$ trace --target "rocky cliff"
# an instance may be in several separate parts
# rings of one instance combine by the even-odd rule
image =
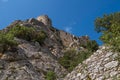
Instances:
[[[1,51],[0,56],[0,80],[45,80],[47,72],[52,71],[55,73],[56,77],[56,79],[61,80],[63,80],[64,77],[68,72],[64,67],[59,64],[57,59],[60,57],[61,57],[65,54],[63,53],[66,48],[76,47],[76,48],[81,44],[87,43],[86,42],[90,39],[86,36],[80,37],[76,37],[64,31],[56,29],[53,27],[52,26],[52,22],[50,18],[46,15],[42,15],[44,16],[40,16],[36,19],[33,18],[25,20],[26,21],[17,20],[10,24],[9,26],[2,30],[1,31],[5,33],[9,32],[9,31],[17,25],[22,26],[29,28],[35,28],[36,32],[41,30],[44,31],[47,36],[47,38],[43,41],[42,45],[37,42],[29,41],[22,39],[23,38],[14,37],[14,40],[18,42],[17,50],[8,50],[3,53]]]
[[[7,33],[16,26],[19,26],[23,28],[23,33],[25,33],[24,29],[28,28],[32,28],[36,29],[32,32],[29,32],[35,34],[40,32],[41,30],[44,34],[45,32],[46,38],[40,43],[39,41],[33,40],[35,39],[30,40],[28,40],[37,36],[26,34],[28,39],[26,40],[22,38],[24,38],[22,32],[21,35],[23,36],[16,37],[15,35],[14,39],[17,43],[17,45],[15,48],[11,48],[7,45],[7,50],[3,50],[5,51],[3,53],[0,49],[0,80],[48,80],[52,80],[54,79],[50,79],[46,78],[46,77],[51,70],[53,72],[49,75],[55,76],[54,80],[103,80],[107,79],[110,80],[114,78],[115,79],[119,79],[120,73],[120,67],[118,59],[116,59],[117,53],[116,54],[110,51],[105,49],[105,47],[102,47],[89,58],[83,62],[84,63],[78,65],[71,73],[68,73],[68,71],[65,67],[60,64],[58,60],[65,55],[65,51],[73,49],[76,51],[76,55],[77,53],[82,51],[86,51],[88,52],[90,47],[94,44],[89,44],[89,48],[87,49],[88,42],[91,41],[88,36],[84,36],[78,37],[64,31],[60,30],[57,29],[52,26],[52,21],[47,15],[43,15],[36,18],[37,19],[33,18],[25,20],[26,21],[17,20],[10,24],[9,26],[2,30],[0,32]],[[0,42],[0,47],[4,45]],[[10,33],[7,38],[11,37]],[[42,34],[41,32],[40,35]],[[4,43],[7,44],[6,42]],[[54,73],[55,75],[52,74]]]

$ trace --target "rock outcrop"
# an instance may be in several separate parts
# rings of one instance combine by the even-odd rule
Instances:
[[[20,40],[18,41],[24,42],[18,46],[18,50],[17,51],[13,53],[14,52],[6,52],[1,56],[0,61],[0,80],[45,80],[45,75],[49,70],[54,71],[57,77],[57,79],[59,79],[63,78],[64,75],[67,74],[67,70],[62,67],[57,61],[57,60],[54,59],[53,56],[50,56],[50,53],[47,53],[41,50],[40,51],[40,47],[38,43],[32,44],[23,40],[18,39]]]
[[[43,25],[50,26],[48,27],[52,26],[52,22],[50,18],[46,15],[44,15],[37,17],[37,20],[43,23],[45,24]]]
[[[47,35],[48,36],[44,42],[44,46],[41,46],[45,49],[49,50],[52,54],[58,58],[64,55],[62,53],[63,47],[64,49],[66,48],[73,47],[77,47],[75,48],[80,47],[78,46],[86,43],[88,43],[86,42],[90,40],[88,36],[86,36],[78,37],[64,31],[56,29],[57,28],[52,27],[52,22],[50,18],[46,15],[42,15],[44,16],[40,16],[36,19],[32,18],[24,21],[18,20],[14,21],[14,22],[4,29],[2,30],[5,32],[7,32],[12,28],[17,25],[23,26],[26,27],[32,27],[39,31],[40,30],[44,31]]]
[[[53,71],[56,75],[57,80],[63,80],[64,77],[68,72],[65,68],[60,65],[57,60],[58,58],[63,56],[64,55],[63,52],[65,49],[65,48],[69,48],[71,42],[72,43],[76,43],[71,45],[72,47],[76,46],[77,47],[79,45],[79,41],[87,41],[87,40],[77,37],[63,31],[56,29],[53,27],[52,26],[52,22],[50,18],[46,15],[42,15],[44,16],[40,16],[36,19],[32,18],[24,21],[18,20],[14,21],[14,22],[4,29],[2,31],[6,33],[7,32],[12,28],[16,26],[17,25],[25,27],[32,27],[36,29],[37,31],[41,30],[45,32],[47,36],[48,37],[44,40],[43,45],[41,45],[37,42],[33,42],[24,40],[23,39],[15,38],[15,39],[19,44],[17,48],[17,51],[5,51],[4,53],[0,53],[0,80],[45,80],[46,75],[48,71]],[[77,40],[78,42],[76,42]]]
[[[120,63],[119,59],[120,61],[119,53],[116,53],[111,51],[104,46],[101,46],[100,49],[95,52],[92,56],[87,59],[88,60],[83,61],[83,63],[78,65],[75,69],[64,78],[64,80],[120,80]]]

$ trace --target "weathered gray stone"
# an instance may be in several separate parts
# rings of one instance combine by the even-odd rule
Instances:
[[[107,57],[108,57],[112,55],[113,53],[114,52],[109,52],[104,56]]]
[[[77,77],[81,76],[81,73],[79,73],[78,72]]]
[[[105,67],[109,69],[109,68],[113,68],[117,66],[118,66],[118,61],[112,61],[110,62],[106,64],[105,63]]]
[[[113,77],[117,75],[119,73],[116,71],[114,71],[110,73],[110,76]]]
[[[117,53],[112,52],[108,52],[110,51],[105,49],[108,49],[108,46],[107,48],[103,46],[103,47],[101,46],[99,50],[98,50],[91,56],[86,60],[84,62],[83,60],[83,64],[79,64],[74,70],[75,71],[72,71],[69,75],[64,78],[64,80],[71,80],[73,76],[73,75],[77,73],[77,74],[76,78],[75,78],[75,76],[74,77],[75,79],[74,80],[77,79],[79,77],[77,76],[81,76],[79,78],[79,80],[90,80],[88,79],[93,80],[113,80],[113,77],[115,80],[119,80],[119,77],[116,76],[119,76],[120,70],[120,65],[117,64],[119,63],[116,58],[116,57],[118,57],[113,55]],[[86,66],[83,65],[87,64],[86,65]],[[81,66],[83,67],[78,67]],[[116,78],[114,78],[115,76]],[[81,72],[78,72],[79,71]]]

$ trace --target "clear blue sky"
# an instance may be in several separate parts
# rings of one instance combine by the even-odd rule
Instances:
[[[12,22],[19,19],[23,20],[34,17],[35,18],[40,15],[45,14],[46,14],[51,18],[53,22],[53,26],[59,29],[64,30],[78,36],[86,35],[90,36],[91,39],[97,40],[97,41],[100,45],[101,43],[98,39],[98,38],[100,35],[94,31],[94,21],[97,17],[101,16],[100,17],[104,14],[109,14],[111,13],[120,11],[120,0],[0,0],[0,29],[2,29],[7,26]]]

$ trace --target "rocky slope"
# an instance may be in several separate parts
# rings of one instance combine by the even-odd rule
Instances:
[[[52,22],[48,16],[46,15],[42,15],[44,16],[40,16],[36,19],[32,18],[24,21],[18,20],[15,21],[10,25],[1,31],[6,32],[7,32],[12,28],[17,25],[23,26],[26,27],[32,27],[39,31],[39,30],[43,30],[46,33],[47,37],[43,43],[43,45],[41,45],[37,42],[34,42],[28,41],[15,37],[15,39],[19,44],[17,48],[17,51],[10,51],[10,50],[3,52],[5,53],[0,53],[0,80],[45,80],[46,75],[48,71],[52,71],[56,74],[57,80],[63,80],[63,78],[68,72],[65,68],[60,65],[57,60],[58,58],[63,56],[64,55],[63,52],[65,49],[71,48],[73,47],[77,49],[80,44],[84,44],[89,40],[88,36],[79,37],[75,37],[75,36],[60,30],[58,30],[53,27],[52,26]]]
[[[60,30],[57,29],[52,26],[52,22],[50,18],[46,15],[44,15],[42,16],[37,17],[37,19],[32,18],[30,19],[24,20],[26,21],[17,20],[15,21],[10,25],[4,29],[2,30],[5,32],[7,32],[16,25],[18,25],[28,27],[32,27],[38,30],[42,30],[46,33],[48,37],[45,39],[44,44],[41,48],[43,49],[47,49],[44,51],[48,51],[50,52],[57,58],[61,57],[62,55],[63,57],[62,53],[61,49],[62,50],[66,48],[70,48],[75,47],[73,48],[78,48],[79,45],[86,44],[86,43],[89,39],[89,37],[88,36],[84,36],[78,37],[64,31]]]
[[[87,59],[88,60],[83,61],[83,63],[78,65],[75,69],[64,78],[64,80],[120,80],[120,63],[119,59],[120,61],[119,53],[117,53],[110,51],[107,47],[103,46],[101,46],[100,49],[95,52],[92,56]]]
[[[67,50],[75,49],[76,51],[87,50],[79,45],[86,45],[88,41],[90,41],[89,37],[88,36],[84,36],[78,37],[64,31],[60,30],[57,29],[52,26],[52,20],[46,15],[42,15],[44,16],[40,16],[35,19],[34,18],[28,19],[24,21],[18,20],[15,21],[7,27],[1,31],[5,32],[5,33],[10,31],[10,29],[11,29],[17,25],[22,26],[29,28],[31,28],[31,27],[36,29],[36,31],[40,31],[41,30],[45,32],[47,36],[41,45],[38,41],[29,41],[19,38],[15,37],[14,40],[18,42],[17,50],[8,50],[3,53],[1,51],[0,56],[0,80],[46,80],[46,75],[49,71],[53,71],[54,72],[56,76],[56,80],[106,80],[119,79],[120,73],[120,67],[119,63],[116,58],[116,56],[118,56],[117,52],[116,54],[108,50],[106,50],[104,46],[102,47],[94,53],[91,57],[86,60],[81,64],[80,64],[70,73],[68,73],[68,70],[63,67],[58,61],[59,58],[64,56],[64,52]],[[66,77],[64,76],[67,74],[68,74]],[[0,46],[1,48],[1,44]]]

